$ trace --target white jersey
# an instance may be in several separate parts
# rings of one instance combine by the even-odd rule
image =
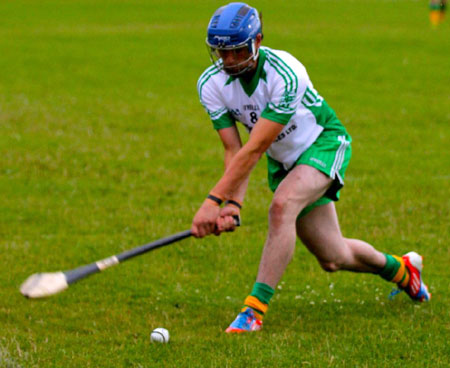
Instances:
[[[242,123],[250,132],[260,116],[281,124],[285,125],[282,131],[266,152],[271,158],[282,163],[286,170],[290,169],[301,154],[312,145],[323,130],[328,121],[337,119],[335,114],[313,87],[305,68],[297,59],[285,51],[275,50],[261,46],[257,69],[251,81],[247,83],[239,78],[230,76],[215,65],[210,66],[199,78],[197,86],[200,100],[212,120],[215,130],[233,126],[237,120]]]

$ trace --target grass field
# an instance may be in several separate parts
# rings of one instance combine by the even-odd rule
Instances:
[[[386,299],[392,287],[376,276],[346,273],[326,274],[299,241],[294,258],[275,295],[262,332],[245,336],[226,336],[223,331],[235,316],[254,281],[267,225],[267,212],[271,197],[266,181],[265,158],[258,165],[252,176],[243,212],[244,225],[236,233],[200,240],[190,239],[146,255],[75,285],[60,295],[40,301],[25,300],[17,290],[22,281],[33,272],[70,269],[190,227],[192,215],[223,171],[221,145],[196,95],[196,80],[209,63],[204,43],[207,21],[221,1],[71,0],[62,1],[2,0],[0,4],[0,315],[0,367],[294,367],[450,367],[449,261],[450,213],[450,26],[449,18],[437,31],[429,27],[427,1],[386,0],[253,1],[264,14],[265,46],[288,50],[305,64],[316,88],[335,110],[353,137],[353,155],[338,210],[345,236],[363,238],[381,250],[401,254],[414,249],[425,256],[425,277],[434,297],[427,305],[414,304],[402,293],[393,302]],[[149,343],[150,330],[161,326],[171,330],[171,343],[163,346]]]

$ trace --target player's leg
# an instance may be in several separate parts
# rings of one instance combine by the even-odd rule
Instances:
[[[381,253],[369,244],[361,240],[344,238],[340,230],[335,209],[333,202],[325,205],[316,207],[307,214],[297,220],[297,232],[300,239],[316,257],[323,268],[327,271],[333,272],[340,270],[346,270],[356,272],[366,272],[378,274],[384,279],[396,283],[402,289],[406,291],[413,300],[426,301],[432,298],[421,278],[422,258],[417,253],[411,252],[402,257]]]
[[[269,212],[269,230],[259,267],[257,278],[257,282],[264,283],[274,288],[278,283],[286,267],[292,258],[295,246],[296,238],[296,220],[299,213],[307,206],[319,199],[327,190],[331,184],[332,180],[324,174],[311,166],[301,165],[294,168],[282,182],[277,189],[273,198]]]
[[[335,209],[334,202],[328,204],[316,207],[304,216],[300,217],[297,221],[297,233],[299,237],[308,249],[313,253],[324,270],[331,272],[339,270],[347,270],[357,272],[366,272],[377,273],[384,267],[386,260],[384,254],[376,250],[369,243],[354,239],[346,239],[342,236]]]
[[[269,218],[269,232],[264,248],[258,272],[257,279],[251,292],[244,303],[246,307],[250,307],[258,315],[255,317],[262,317],[267,310],[270,299],[273,295],[275,287],[292,257],[296,240],[296,220],[298,215],[324,201],[337,200],[339,190],[343,184],[344,174],[351,155],[350,143],[351,139],[338,119],[331,119],[316,141],[299,157],[291,171],[286,171],[283,165],[268,156],[268,172],[269,186],[275,193],[270,209]],[[229,327],[232,328],[236,321],[244,320],[248,317],[245,315],[238,319]]]
[[[257,330],[261,328],[263,316],[267,309],[275,288],[292,257],[294,251],[296,239],[296,218],[303,208],[319,199],[325,193],[332,183],[330,178],[313,167],[305,165],[300,165],[293,168],[278,187],[273,198],[269,212],[269,231],[264,247],[255,284],[251,293],[244,302],[244,308],[231,325],[227,328],[226,332],[241,332]]]

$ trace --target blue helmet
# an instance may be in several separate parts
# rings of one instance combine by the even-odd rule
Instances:
[[[246,44],[251,52],[252,50],[252,42],[258,33],[262,33],[262,26],[260,18],[256,9],[244,3],[231,3],[217,9],[210,21],[207,30],[207,36],[206,43],[210,48],[227,49],[231,49],[241,47]]]

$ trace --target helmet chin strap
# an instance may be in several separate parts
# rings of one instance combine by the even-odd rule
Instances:
[[[256,61],[259,55],[259,48],[256,52],[255,47],[255,41],[253,38],[251,45],[252,50],[253,60]]]

